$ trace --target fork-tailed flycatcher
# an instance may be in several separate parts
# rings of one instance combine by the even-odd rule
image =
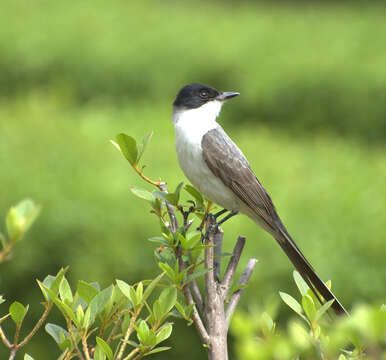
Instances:
[[[183,171],[191,183],[209,200],[234,213],[239,212],[246,215],[273,236],[316,296],[322,295],[326,301],[334,299],[332,307],[337,314],[346,314],[347,312],[335,296],[316,273],[287,231],[277,213],[270,197],[253,172],[247,160],[241,151],[216,121],[222,106],[226,101],[238,95],[238,92],[221,92],[209,86],[200,84],[191,84],[184,87],[179,91],[175,100],[172,118],[174,125],[176,138],[175,143],[179,162]]]

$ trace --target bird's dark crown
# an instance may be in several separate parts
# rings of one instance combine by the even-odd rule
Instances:
[[[174,106],[187,108],[188,109],[192,109],[197,108],[203,105],[209,101],[213,100],[220,95],[219,91],[207,85],[195,83],[191,84],[185,86],[179,91],[173,104]]]

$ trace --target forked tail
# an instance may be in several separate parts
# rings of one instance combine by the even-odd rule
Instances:
[[[280,224],[279,231],[275,236],[275,238],[302,277],[321,303],[324,302],[320,298],[319,294],[327,301],[334,299],[335,300],[332,304],[331,307],[337,315],[348,314],[343,306],[336,297],[326,285],[319,277],[311,265],[304,256],[282,224]]]

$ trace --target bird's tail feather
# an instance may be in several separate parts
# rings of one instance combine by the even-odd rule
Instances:
[[[311,265],[304,256],[294,241],[285,229],[282,223],[278,232],[274,235],[275,238],[294,266],[308,285],[320,302],[322,303],[319,294],[327,301],[334,299],[334,301],[331,306],[337,315],[348,314],[345,309],[333,293],[319,277]]]

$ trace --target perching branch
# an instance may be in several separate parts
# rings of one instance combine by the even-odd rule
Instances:
[[[229,328],[230,321],[239,301],[244,290],[244,288],[240,288],[240,289],[233,293],[230,298],[226,311],[226,317],[227,327]],[[242,274],[238,283],[238,285],[246,285],[248,282],[253,272],[258,260],[253,258],[248,261],[247,265]]]
[[[240,236],[237,241],[231,259],[230,258],[222,283],[220,279],[221,257],[223,232],[217,225],[216,219],[213,215],[208,214],[205,221],[206,231],[204,238],[207,246],[205,250],[205,269],[208,270],[205,275],[205,299],[203,300],[197,284],[192,282],[190,286],[192,290],[187,286],[184,287],[184,293],[186,301],[188,305],[193,304],[192,291],[196,301],[193,311],[192,319],[203,343],[207,345],[209,360],[228,360],[227,343],[227,336],[230,320],[241,296],[243,289],[240,289],[232,295],[228,306],[225,305],[228,294],[245,242],[245,238]],[[238,283],[246,285],[255,267],[257,260],[251,258]],[[178,247],[177,254],[181,272],[186,268],[186,264],[182,258],[182,252],[180,247]],[[205,326],[197,310],[198,307],[205,320]]]
[[[224,290],[224,296],[228,296],[227,295],[237,267],[246,241],[246,238],[242,236],[239,236],[235,245],[231,258],[229,262],[222,281],[221,284]]]
[[[215,244],[214,253],[214,271],[216,280],[220,280],[221,266],[221,257],[222,251],[223,237],[224,233],[221,228],[219,228],[214,237],[214,246]]]
[[[206,234],[201,238],[206,242],[204,263],[205,271],[205,285],[204,296],[202,295],[198,286],[194,279],[184,285],[182,289],[187,305],[192,307],[191,318],[196,328],[202,342],[208,349],[209,360],[228,360],[227,343],[227,336],[230,319],[242,293],[242,288],[232,294],[229,304],[226,308],[226,299],[238,265],[245,242],[245,238],[240,236],[237,241],[222,281],[220,280],[221,274],[221,257],[223,233],[219,225],[229,217],[235,215],[232,213],[218,223],[216,216],[210,214],[211,204],[208,200],[206,214],[207,215],[198,228],[201,232],[205,222]],[[168,215],[170,221],[168,225],[170,232],[174,235],[179,228],[175,208],[182,212],[184,233],[185,235],[193,221],[188,219],[192,211],[185,211],[179,206],[174,206],[166,200],[165,202]],[[137,163],[139,159],[137,150],[124,155],[132,165],[137,173],[147,182],[157,187],[167,194],[167,187],[165,182],[151,180],[143,175],[142,169],[138,168]],[[180,272],[184,271],[189,264],[180,244],[173,248],[178,262]],[[251,258],[238,284],[246,284],[250,277],[256,264],[256,260]],[[117,360],[122,358],[124,348],[128,339],[128,330],[118,353]],[[136,354],[132,353],[127,356],[125,360]],[[195,275],[193,271],[186,275]],[[133,140],[129,139],[131,143],[131,149]],[[126,152],[130,150],[123,148]],[[135,160],[133,165],[133,157]]]

